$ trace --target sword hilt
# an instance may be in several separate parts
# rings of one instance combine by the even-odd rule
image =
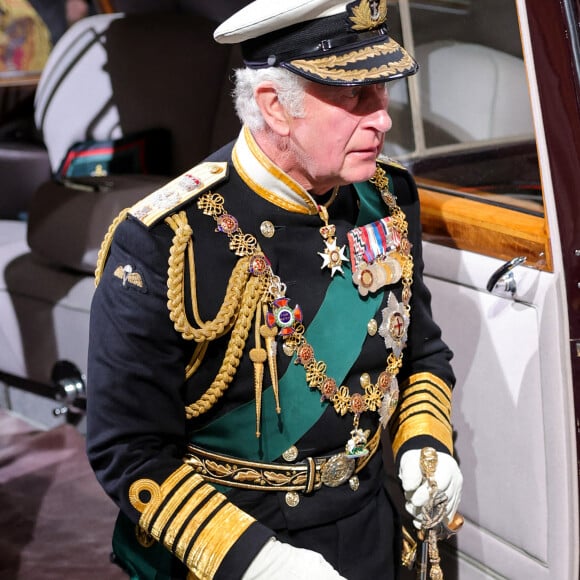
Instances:
[[[432,448],[426,447],[421,450],[420,459],[420,466],[421,472],[431,489],[430,498],[426,507],[431,509],[431,513],[427,514],[432,527],[424,527],[418,531],[417,536],[422,543],[421,550],[409,532],[403,526],[404,540],[404,546],[402,564],[410,570],[416,565],[417,578],[421,580],[427,580],[429,557],[429,535],[435,542],[436,550],[436,539],[445,539],[455,534],[464,524],[464,517],[457,511],[449,523],[444,523],[444,510],[438,523],[434,524],[432,511],[434,507],[441,507],[441,502],[436,505],[435,498],[438,493],[443,496],[442,492],[438,492],[434,476],[436,471],[438,459],[437,452]],[[440,569],[435,572],[435,576],[440,573]],[[442,574],[438,577],[442,578]]]
[[[430,447],[426,447],[421,450],[420,457],[420,468],[423,476],[430,488],[430,497],[424,509],[423,527],[419,533],[419,538],[423,541],[421,553],[421,560],[418,567],[418,579],[423,580],[427,579],[428,562],[431,564],[430,576],[431,580],[443,580],[443,575],[440,565],[440,560],[437,541],[453,534],[463,525],[463,517],[457,512],[449,524],[445,524],[446,505],[448,500],[444,493],[440,491],[434,478],[437,466],[438,458],[436,450]]]
[[[431,484],[437,467],[438,458],[436,450],[431,447],[425,447],[421,449],[420,456],[420,466],[423,477]]]

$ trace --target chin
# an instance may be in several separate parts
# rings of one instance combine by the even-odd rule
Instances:
[[[353,168],[345,174],[348,183],[353,183],[365,181],[371,178],[374,174],[376,167],[376,160],[374,159],[364,164],[361,164],[357,167]]]

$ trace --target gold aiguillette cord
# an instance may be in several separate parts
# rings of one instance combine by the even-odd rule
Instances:
[[[249,355],[254,367],[254,386],[256,410],[256,437],[261,437],[261,414],[264,368],[264,362],[268,360],[269,369],[276,406],[276,412],[281,413],[279,397],[278,379],[276,357],[276,342],[275,338],[278,331],[277,327],[271,328],[266,324],[262,324],[262,311],[259,307],[256,309],[255,324],[255,347],[250,350]],[[264,338],[266,348],[263,348],[261,338]]]

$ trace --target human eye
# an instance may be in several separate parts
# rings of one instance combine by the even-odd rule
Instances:
[[[362,87],[358,86],[350,86],[352,87],[348,87],[347,96],[347,97],[356,99],[360,97],[362,91]]]

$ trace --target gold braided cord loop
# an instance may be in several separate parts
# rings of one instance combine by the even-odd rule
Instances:
[[[204,358],[208,348],[209,344],[208,342],[204,342],[197,344],[191,359],[186,367],[185,372],[185,376],[186,380],[190,378],[197,371],[201,364]]]
[[[172,228],[175,234],[170,252],[168,267],[167,295],[168,299],[167,305],[176,331],[181,333],[184,339],[199,342],[215,340],[229,331],[239,311],[242,293],[250,276],[249,269],[249,257],[241,258],[236,265],[229,280],[224,300],[215,319],[204,323],[200,319],[197,306],[195,285],[195,267],[193,255],[192,230],[188,223],[185,211],[165,219],[167,224]],[[192,301],[192,308],[199,328],[194,328],[188,320],[184,303],[185,277],[185,260],[186,252],[190,252],[190,274]]]
[[[95,287],[99,284],[111,246],[113,235],[120,222],[125,220],[131,208],[124,208],[113,221],[109,227],[107,232],[105,235],[100,247],[98,254],[97,262],[95,270]]]
[[[241,307],[229,340],[225,356],[219,371],[213,382],[203,395],[195,402],[186,407],[186,415],[188,419],[194,418],[208,411],[225,392],[231,383],[237,371],[255,314],[268,285],[268,278],[261,276],[251,276],[247,284],[241,302]]]
[[[269,278],[264,276],[252,276],[250,272],[250,262],[254,253],[247,251],[238,254],[240,258],[236,264],[229,279],[224,300],[215,319],[207,322],[202,321],[198,311],[194,253],[192,236],[193,232],[187,220],[186,213],[182,211],[166,218],[165,222],[171,227],[174,233],[168,262],[167,303],[171,319],[177,332],[186,340],[192,340],[198,343],[190,361],[185,370],[186,379],[190,378],[197,370],[206,354],[208,343],[224,335],[231,330],[231,334],[222,364],[213,382],[199,399],[185,408],[187,418],[191,419],[208,411],[226,391],[236,374],[256,311],[269,287]],[[185,291],[185,269],[189,270],[192,313],[199,328],[194,328],[187,318],[184,301]],[[202,197],[210,201],[215,198],[219,201],[221,196],[214,194]],[[244,250],[249,244],[253,248],[258,245],[243,238]],[[219,205],[215,208],[211,205],[212,212],[221,215]],[[188,261],[186,268],[186,256]]]

